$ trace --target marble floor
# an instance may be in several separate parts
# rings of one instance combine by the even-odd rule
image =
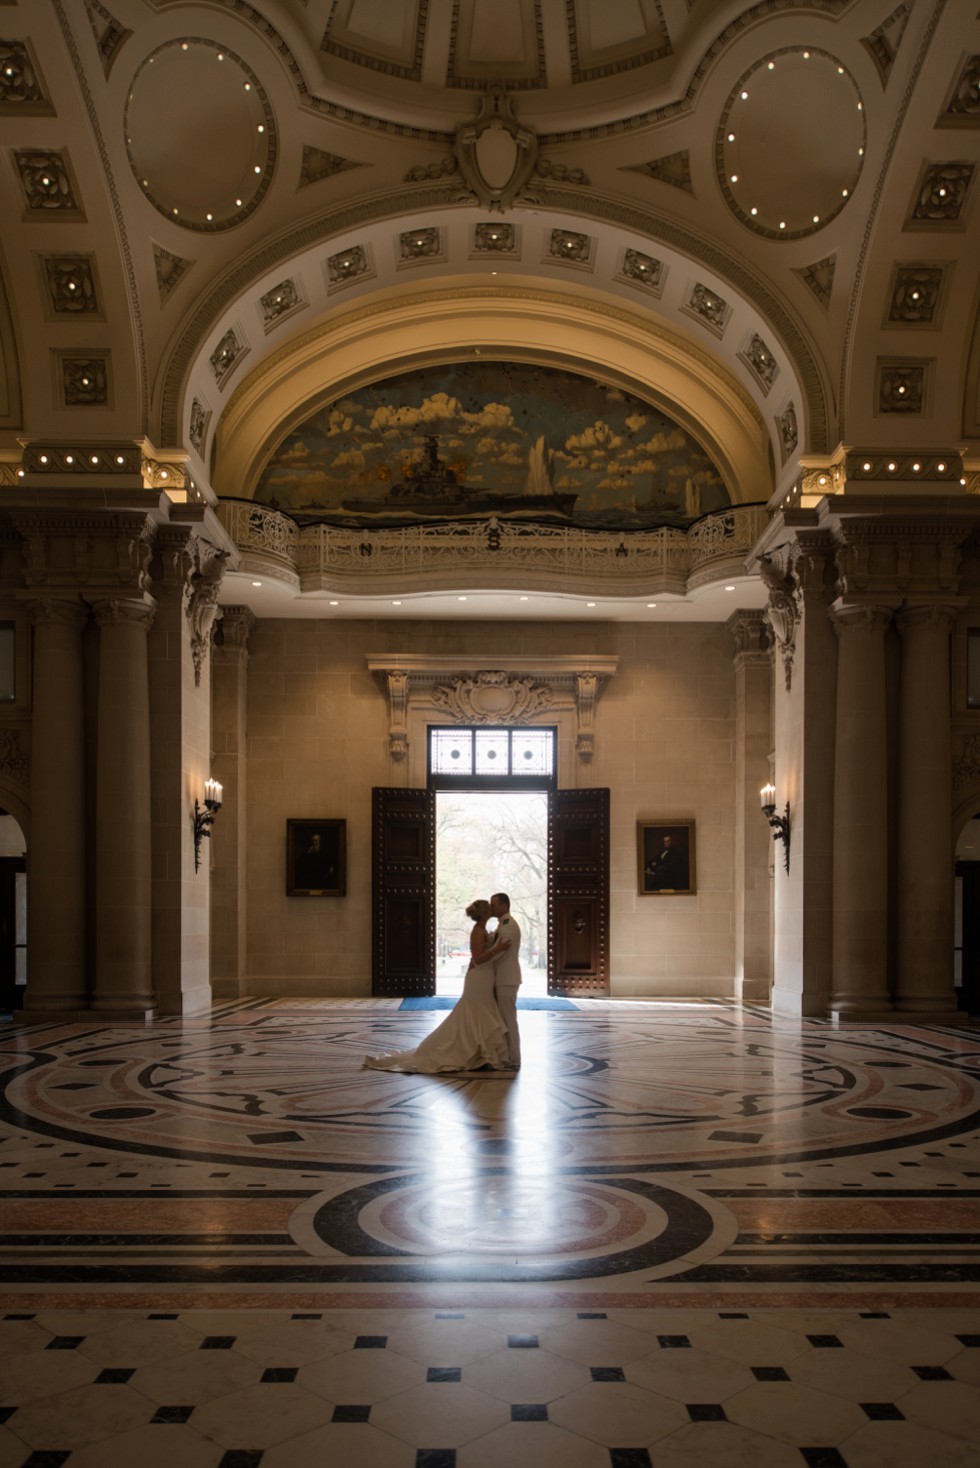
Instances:
[[[815,1468],[977,1464],[980,1432],[980,1030],[892,1025],[866,1030],[782,1019],[728,1005],[584,1000],[574,1010],[523,1012],[524,1066],[518,1076],[415,1077],[361,1069],[364,1054],[411,1047],[441,1019],[440,1012],[400,1011],[397,1000],[241,1001],[202,1017],[144,1025],[28,1022],[0,1028],[0,1190],[0,1468],[155,1468],[156,1464],[241,1468],[358,1464],[416,1468],[551,1468],[810,1464]]]

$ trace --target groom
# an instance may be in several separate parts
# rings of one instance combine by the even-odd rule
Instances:
[[[517,993],[522,980],[519,956],[521,937],[519,926],[510,915],[510,900],[506,893],[497,893],[490,897],[490,915],[499,921],[494,939],[507,938],[511,944],[493,963],[495,997],[507,1031],[509,1069],[518,1070],[521,1064],[520,1037],[517,1020]]]

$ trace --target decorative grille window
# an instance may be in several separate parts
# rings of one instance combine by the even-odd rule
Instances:
[[[468,726],[436,727],[429,728],[429,786],[435,788],[462,781],[469,783],[486,780],[506,782],[512,785],[532,782],[539,789],[553,785],[555,776],[557,730],[551,727],[517,728],[512,727]]]

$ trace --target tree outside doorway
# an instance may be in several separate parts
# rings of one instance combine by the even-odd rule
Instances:
[[[438,995],[459,994],[468,964],[470,922],[464,910],[474,900],[502,890],[510,895],[513,914],[522,931],[521,960],[524,996],[544,996],[547,992],[547,792],[438,791],[436,797],[436,985]]]

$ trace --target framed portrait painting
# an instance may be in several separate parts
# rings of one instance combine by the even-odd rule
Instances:
[[[286,894],[292,896],[344,896],[346,888],[346,821],[342,819],[288,819],[286,837]]]
[[[641,821],[637,823],[638,853],[638,888],[640,895],[688,895],[696,893],[695,822],[690,820]]]

